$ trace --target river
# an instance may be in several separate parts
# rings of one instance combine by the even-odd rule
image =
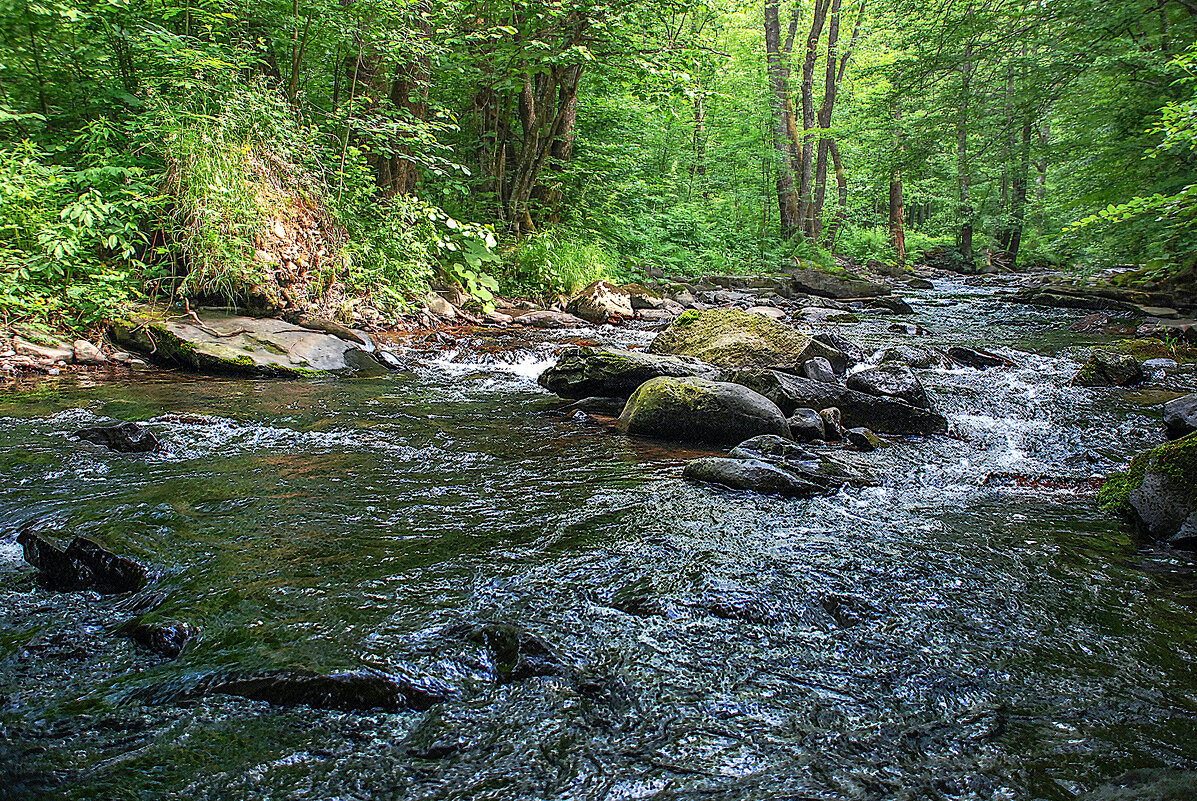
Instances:
[[[1136,768],[1176,781],[1197,768],[1197,571],[1184,553],[1140,544],[1093,505],[1094,476],[1122,467],[1136,450],[1163,441],[1158,392],[1070,388],[1079,348],[1102,338],[1067,330],[1082,314],[1006,304],[992,285],[942,280],[909,298],[927,337],[891,334],[885,314],[837,330],[872,349],[890,343],[987,346],[1015,361],[1014,369],[918,371],[957,436],[907,440],[868,456],[883,486],[795,501],[686,484],[680,469],[697,451],[628,438],[592,420],[561,415],[534,380],[569,334],[469,336],[406,353],[407,368],[382,377],[288,382],[155,374],[124,381],[44,380],[0,394],[0,797],[86,799],[1076,799]],[[193,693],[207,677],[285,668],[328,672],[369,669],[432,677],[454,688],[454,698],[423,712],[341,712]],[[153,567],[150,588],[130,598],[39,590],[15,540],[25,525],[62,538],[83,534]],[[551,646],[564,670],[496,683],[482,653],[452,632],[492,622],[518,626]],[[163,660],[113,632],[152,597],[157,618],[186,621],[200,630],[178,660]],[[116,420],[150,420],[167,448],[150,456],[117,454],[66,439],[74,429]],[[582,337],[646,345],[652,331],[607,328]],[[1163,380],[1165,389],[1196,390],[1191,372]]]

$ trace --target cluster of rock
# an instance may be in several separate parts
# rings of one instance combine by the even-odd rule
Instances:
[[[57,374],[64,368],[91,368],[114,364],[118,364],[130,367],[144,367],[147,363],[124,351],[111,349],[106,353],[104,349],[85,339],[68,342],[34,329],[27,328],[16,331],[0,340],[0,369],[10,373],[30,371]]]
[[[842,442],[850,449],[868,451],[888,444],[873,432],[902,435],[946,434],[948,421],[933,409],[930,398],[910,367],[889,362],[842,377],[855,360],[830,337],[814,338],[764,316],[737,309],[686,311],[654,339],[646,353],[607,347],[573,346],[564,350],[557,363],[538,378],[541,386],[562,397],[577,401],[570,408],[621,409],[615,425],[631,434],[682,442],[736,447],[724,458],[693,461],[684,474],[691,479],[786,496],[798,496],[833,491],[843,484],[869,484],[868,476],[825,455],[815,455],[800,446]]]

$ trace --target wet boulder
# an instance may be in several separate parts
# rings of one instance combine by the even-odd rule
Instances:
[[[951,360],[961,365],[981,370],[1012,365],[1009,360],[987,351],[961,346],[953,346],[948,348],[947,355]]]
[[[759,434],[775,434],[788,437],[790,433],[786,419],[779,408],[769,399],[742,385],[693,377],[687,378],[659,377],[644,383],[631,395],[617,425],[629,433],[679,441],[725,444],[735,443]]]
[[[893,398],[924,409],[931,409],[931,404],[924,387],[908,366],[890,363],[858,372],[848,377],[845,383],[847,388],[879,397]]]
[[[945,434],[948,428],[946,418],[932,410],[914,406],[897,399],[870,395],[842,386],[827,384],[771,370],[730,370],[723,373],[724,380],[742,384],[769,398],[785,413],[792,413],[797,408],[824,409],[835,407],[840,410],[843,424],[846,428],[867,427],[874,431],[892,434]]]
[[[1177,439],[1197,430],[1197,393],[1177,398],[1164,404],[1163,415],[1167,435],[1169,439]]]
[[[791,431],[791,437],[797,442],[808,442],[827,439],[823,418],[817,410],[800,408],[794,410],[787,420]]]
[[[811,453],[792,442],[774,435],[763,435],[746,440],[730,451],[726,457],[713,457],[694,460],[687,465],[683,474],[687,479],[698,482],[718,484],[732,488],[788,497],[806,497],[834,492],[845,485],[870,486],[876,483],[871,475],[840,460]]]
[[[851,340],[834,331],[822,331],[814,335],[814,339],[845,355],[847,364],[855,364],[865,360],[865,354],[862,348]]]
[[[649,353],[691,357],[719,367],[764,367],[799,373],[804,362],[815,357],[825,358],[838,371],[846,370],[847,358],[845,354],[788,326],[763,316],[736,309],[721,309],[704,311],[691,310],[684,313],[654,339],[649,348]]]
[[[837,442],[843,439],[845,432],[842,422],[842,416],[840,410],[834,406],[820,410],[818,413],[823,423],[823,427],[825,434],[825,440],[832,442]]]
[[[376,671],[360,671],[330,674],[323,674],[302,670],[290,670],[266,675],[246,677],[214,677],[200,684],[192,694],[204,696],[215,694],[236,696],[280,706],[305,706],[320,709],[334,709],[344,711],[396,711],[407,709],[423,711],[454,696],[456,692],[451,687],[433,679],[419,679]]]
[[[895,314],[913,314],[914,310],[910,306],[904,299],[895,296],[893,297],[878,297],[870,298],[865,301],[866,306],[870,308],[879,309]]]
[[[793,271],[790,278],[793,291],[817,296],[837,299],[854,298],[868,298],[891,294],[890,286],[873,282],[846,274],[842,276],[830,274],[817,269],[799,268]]]
[[[1127,473],[1114,476],[1107,480],[1099,492],[1098,501],[1104,510],[1120,514],[1146,535],[1182,548],[1197,549],[1197,433],[1191,433],[1181,438],[1137,454],[1131,462]]]
[[[71,439],[88,442],[105,447],[113,451],[127,453],[143,453],[155,451],[160,447],[160,443],[148,426],[134,422],[125,422],[114,426],[92,427],[79,430],[70,435]]]
[[[1144,379],[1140,364],[1133,356],[1095,349],[1091,353],[1090,357],[1072,379],[1073,386],[1090,387],[1125,387],[1140,383]]]
[[[706,457],[690,461],[683,470],[683,477],[693,482],[717,484],[728,488],[784,497],[807,497],[824,493],[822,488],[783,468],[759,460],[717,457]]]
[[[595,325],[606,323],[613,319],[620,320],[633,317],[634,313],[631,294],[605,280],[599,280],[590,284],[568,301],[564,311]]]
[[[943,362],[942,356],[932,349],[903,345],[882,349],[878,359],[882,364],[891,363],[901,364],[914,368],[928,368]]]
[[[102,594],[118,594],[137,590],[146,584],[148,572],[144,566],[130,559],[116,555],[89,539],[76,536],[64,550],[37,533],[27,530],[18,534],[17,541],[22,547],[24,560],[39,571],[38,582],[46,588],[55,591],[93,590]]]
[[[574,346],[563,350],[556,364],[540,375],[537,382],[544,388],[562,397],[579,398],[594,396],[627,398],[643,383],[657,377],[698,377],[716,378],[718,370],[712,366],[692,358],[652,354],[615,348]]]

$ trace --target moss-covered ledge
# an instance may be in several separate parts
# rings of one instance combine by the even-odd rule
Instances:
[[[1133,458],[1126,472],[1111,475],[1098,491],[1097,502],[1102,511],[1120,516],[1151,537],[1189,548],[1197,546],[1197,431],[1182,438],[1139,453]]]

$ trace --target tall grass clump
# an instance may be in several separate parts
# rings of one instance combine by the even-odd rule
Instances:
[[[595,239],[586,239],[584,234],[558,231],[532,235],[517,244],[507,255],[498,277],[501,291],[513,295],[540,295],[573,294],[596,280],[609,280],[619,282],[629,277],[629,272],[621,268],[620,261],[613,248]]]

